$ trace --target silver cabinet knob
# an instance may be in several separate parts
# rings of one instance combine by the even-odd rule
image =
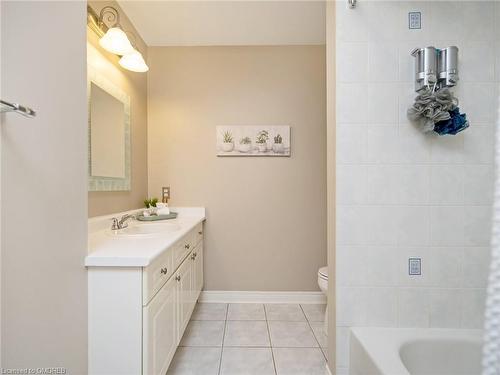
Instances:
[[[192,254],[190,258],[192,259],[190,260],[195,260],[196,257],[195,254]]]
[[[160,269],[161,274],[167,274],[168,272],[168,270],[166,266],[165,268],[161,268],[161,271]]]
[[[201,234],[204,232],[200,231],[198,233],[199,235],[203,235]]]
[[[181,276],[179,275],[178,274],[175,278],[175,280],[179,282],[181,280]]]
[[[190,247],[190,244],[186,244],[185,247],[187,249],[191,248]]]

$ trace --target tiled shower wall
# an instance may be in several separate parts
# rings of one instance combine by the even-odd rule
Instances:
[[[339,374],[347,373],[349,360],[348,348],[349,326],[427,327],[481,327],[489,260],[490,222],[494,172],[493,168],[494,132],[497,102],[497,87],[500,76],[500,5],[493,2],[386,2],[359,0],[356,9],[347,9],[345,1],[337,1],[336,29],[337,33],[337,196],[337,365]],[[459,135],[443,137],[422,133],[406,120],[406,111],[415,96],[413,59],[410,55],[411,49],[433,45],[438,47],[459,46],[460,82],[455,91],[462,111],[467,113],[471,127]],[[408,257],[422,257],[422,276],[408,276]],[[408,15],[410,11],[422,12],[422,26],[421,30],[408,30]]]

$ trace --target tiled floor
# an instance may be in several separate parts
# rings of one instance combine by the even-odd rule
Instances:
[[[325,305],[264,304],[219,304],[206,303],[197,305],[167,375],[321,375],[327,374],[325,367],[326,336],[323,330]]]

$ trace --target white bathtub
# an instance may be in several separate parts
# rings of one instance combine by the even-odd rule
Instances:
[[[350,339],[350,375],[481,375],[482,330],[447,329],[415,329],[393,328],[352,328]]]

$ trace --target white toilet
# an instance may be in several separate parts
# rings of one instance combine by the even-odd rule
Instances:
[[[318,271],[318,284],[322,292],[327,296],[328,284],[328,267],[326,266],[321,268]],[[328,305],[325,312],[324,326],[324,330],[326,335],[328,332]]]

